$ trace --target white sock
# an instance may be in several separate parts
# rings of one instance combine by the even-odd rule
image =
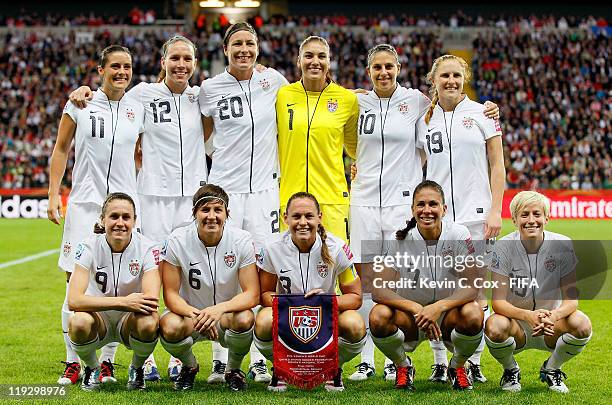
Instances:
[[[223,347],[221,344],[216,341],[212,341],[212,361],[216,360],[221,362],[225,364],[227,364],[228,358],[228,349]]]
[[[91,368],[98,368],[100,365],[96,353],[99,343],[99,339],[97,336],[96,338],[88,342],[81,344],[77,344],[70,340],[70,342],[75,351],[85,364],[87,366]]]
[[[389,365],[393,365],[393,361],[387,357],[385,355],[385,360],[384,365],[385,367]]]
[[[273,361],[273,342],[272,340],[268,341],[264,341],[259,339],[254,333],[253,335],[253,342],[261,354],[267,359],[271,361]]]
[[[254,342],[251,343],[250,352],[250,366],[256,363],[262,362],[262,360],[265,365],[266,361],[266,358],[259,351],[256,346]]]
[[[362,305],[358,311],[361,316],[365,320],[366,328],[366,339],[365,343],[361,352],[361,361],[366,363],[373,367],[375,366],[374,357],[374,349],[375,347],[370,334],[369,329],[369,314],[374,304],[370,293],[363,293],[363,298]]]
[[[242,332],[236,332],[230,329],[225,330],[225,341],[228,346],[228,355],[227,370],[233,370],[240,369],[244,358],[249,351],[253,340],[253,326],[248,331]]]
[[[192,337],[188,335],[188,337],[178,342],[172,343],[167,341],[162,337],[160,337],[160,341],[165,350],[170,354],[175,357],[182,361],[185,366],[192,368],[197,366],[197,361],[192,351],[193,341]]]
[[[69,327],[69,320],[73,312],[69,310],[67,302],[68,287],[69,283],[66,283],[66,293],[64,301],[62,306],[61,313],[61,320],[63,336],[65,344],[66,356],[66,362],[80,362],[79,356],[72,347],[68,333]]]
[[[101,352],[99,359],[100,364],[101,362],[107,361],[111,363],[114,363],[115,356],[119,343],[117,342],[112,342],[102,347]]]
[[[468,360],[473,364],[480,365],[481,360],[481,356],[484,350],[485,345],[485,341],[484,334],[478,347],[474,353]],[[490,315],[490,310],[488,305],[485,307],[487,308],[483,308],[484,315],[483,326],[486,321]]]
[[[134,367],[139,368],[143,366],[145,361],[153,352],[157,343],[158,338],[151,342],[147,342],[141,341],[137,339],[130,335],[129,338],[129,342],[130,346],[133,351],[132,364]]]
[[[442,340],[437,341],[435,340],[428,340],[433,353],[434,364],[442,364],[448,366],[447,350]]]
[[[397,366],[404,367],[410,365],[410,361],[405,352],[403,346],[405,337],[403,332],[398,328],[396,332],[390,336],[381,338],[372,335],[372,339],[377,348]]]
[[[450,368],[456,368],[459,366],[463,366],[468,358],[474,353],[482,339],[483,332],[482,330],[477,334],[473,336],[461,334],[454,329],[451,332],[451,340],[454,346],[453,355],[450,362]]]
[[[487,344],[489,351],[494,358],[503,366],[504,370],[512,369],[518,367],[513,354],[516,347],[515,337],[511,336],[503,342],[493,342],[485,335],[486,344]]]
[[[339,367],[341,368],[343,364],[352,359],[359,354],[360,354],[365,344],[366,337],[365,335],[362,339],[357,342],[351,342],[341,337],[338,338],[338,359]]]
[[[580,339],[575,337],[569,333],[563,333],[557,340],[555,348],[547,362],[547,369],[553,370],[560,369],[562,365],[580,353],[584,348],[591,338],[592,334],[585,338]]]

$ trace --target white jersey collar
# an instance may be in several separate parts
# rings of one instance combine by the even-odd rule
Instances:
[[[291,237],[291,233],[288,229],[283,235],[282,238],[283,242],[292,250],[299,253],[299,250],[293,241]],[[316,251],[316,250],[320,248],[322,243],[320,235],[319,235],[317,231],[315,241],[313,245],[310,250],[310,252]]]

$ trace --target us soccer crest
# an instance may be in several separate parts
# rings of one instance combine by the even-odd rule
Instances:
[[[188,100],[192,103],[196,102],[197,100],[197,96],[195,94],[189,93],[186,95],[188,96]]]
[[[265,79],[263,79],[259,81],[259,85],[266,91],[270,88],[270,84],[267,79],[263,78]]]
[[[133,121],[135,118],[135,113],[133,109],[131,108],[126,108],[126,117],[131,121]]]
[[[236,257],[233,251],[228,252],[230,253],[226,252],[224,256],[224,261],[227,266],[231,268],[232,267],[233,267],[236,261]]]
[[[138,260],[136,259],[134,259],[130,262],[129,267],[129,271],[132,276],[137,276],[140,270],[140,264]]]
[[[307,343],[316,337],[321,327],[321,307],[301,306],[299,307],[289,307],[289,322],[293,335],[302,342]]]
[[[338,108],[338,101],[334,99],[331,99],[327,101],[327,108],[330,113],[334,113]]]
[[[556,271],[555,270],[556,268],[556,264],[555,260],[553,256],[548,256],[545,261],[544,264],[545,269],[550,272]]]
[[[467,129],[471,129],[473,127],[474,121],[472,118],[468,117],[464,117],[462,121],[463,126]]]
[[[398,107],[399,112],[404,115],[408,113],[409,109],[409,105],[407,102],[403,102],[399,104]]]
[[[317,271],[320,277],[325,278],[326,278],[329,272],[328,267],[328,265],[323,262],[319,262],[317,265]]]
[[[63,253],[66,257],[70,254],[71,250],[71,246],[70,242],[66,242],[63,246]]]

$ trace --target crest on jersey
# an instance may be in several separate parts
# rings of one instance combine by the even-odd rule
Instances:
[[[304,343],[308,343],[316,337],[320,330],[321,326],[321,307],[303,306],[298,307],[289,307],[289,322],[291,326],[291,331],[295,337]]]
[[[198,97],[194,94],[192,93],[188,93],[187,96],[189,101],[192,103],[196,102]]]
[[[473,118],[468,117],[464,117],[462,121],[463,126],[467,129],[471,129],[473,126],[474,122]]]
[[[327,101],[327,108],[330,113],[334,113],[338,108],[338,101],[335,99],[331,99]]]
[[[442,250],[441,255],[445,259],[449,257],[452,258],[453,256],[452,248],[453,247],[449,246],[448,247]]]
[[[405,115],[406,114],[409,112],[409,105],[407,102],[403,102],[398,105],[398,109],[400,113]]]
[[[66,257],[70,254],[71,250],[71,246],[70,242],[66,242],[63,246],[63,253]]]
[[[319,262],[316,268],[318,273],[321,278],[326,278],[329,272],[329,270],[328,265],[323,262]]]
[[[133,109],[131,108],[126,108],[126,117],[131,121],[133,121],[135,118],[135,113]]]
[[[553,256],[548,256],[544,262],[544,266],[547,271],[552,272],[556,270],[556,264],[555,260]]]
[[[263,79],[259,81],[259,85],[266,91],[270,88],[270,84],[268,80],[264,78],[265,79]]]
[[[229,251],[231,252],[226,252],[224,256],[224,261],[227,266],[231,268],[232,267],[233,267],[236,261],[236,256],[233,251]]]
[[[133,258],[129,265],[129,271],[132,276],[137,276],[140,270],[140,264],[138,260]]]

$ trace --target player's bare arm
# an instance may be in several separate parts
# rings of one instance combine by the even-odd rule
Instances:
[[[502,224],[502,210],[503,196],[505,185],[505,179],[506,177],[501,136],[495,136],[486,141],[487,154],[490,170],[490,184],[492,200],[490,209],[485,224],[485,233],[484,238],[487,239],[493,238],[498,236],[500,232]]]
[[[49,197],[49,203],[47,211],[48,219],[56,224],[60,224],[62,205],[59,193],[61,183],[66,167],[72,141],[76,132],[76,124],[68,114],[63,114],[59,126],[57,138],[51,158],[50,165],[50,174],[48,195]]]
[[[167,308],[169,308],[173,313],[187,317],[195,317],[201,312],[198,309],[188,304],[179,294],[181,282],[180,273],[181,275],[181,268],[173,265],[165,261],[160,264],[161,268],[164,301]]]
[[[82,86],[72,92],[69,96],[69,100],[77,107],[81,109],[87,107],[87,101],[90,101],[93,97],[93,92],[89,86]]]

